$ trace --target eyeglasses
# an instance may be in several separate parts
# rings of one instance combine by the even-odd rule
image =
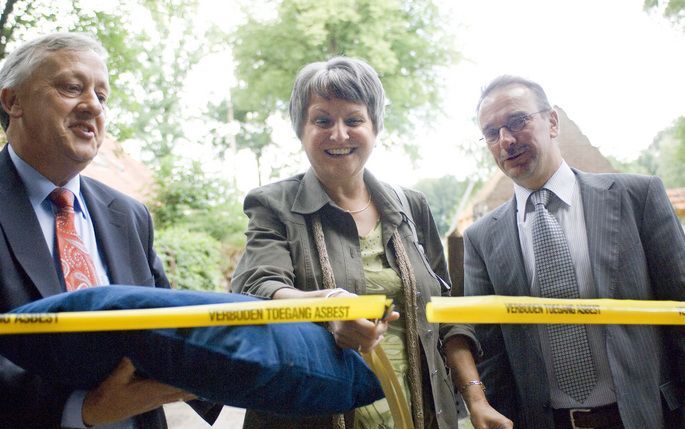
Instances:
[[[501,128],[505,128],[512,134],[520,132],[526,125],[529,120],[531,120],[533,115],[546,112],[550,109],[546,109],[528,114],[516,116],[509,119],[506,124],[499,127],[493,127],[483,130],[483,136],[480,140],[485,141],[490,145],[494,145],[499,141]]]

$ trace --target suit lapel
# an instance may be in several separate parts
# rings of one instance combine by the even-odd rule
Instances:
[[[496,295],[527,296],[531,295],[530,281],[527,276],[520,244],[516,213],[516,200],[514,196],[501,212],[493,213],[493,223],[492,236],[495,243],[493,247],[493,260],[497,261],[497,279],[492,283],[501,285],[502,290],[495,289]],[[523,324],[521,325],[501,325],[501,329],[507,339],[511,364],[527,374],[536,374],[537,382],[541,384],[543,391],[546,392],[547,387],[546,374],[533,369],[544,368],[539,334],[538,325]],[[522,366],[521,361],[529,363]],[[548,397],[548,392],[542,394]]]
[[[0,223],[12,252],[43,298],[62,292],[54,261],[45,242],[44,236],[23,184],[10,158],[7,146],[0,154],[0,200],[6,209],[0,211]]]
[[[584,173],[574,170],[578,180],[583,206],[587,235],[589,256],[594,280],[599,296],[610,298],[614,296],[615,285],[613,281],[617,276],[613,275],[618,268],[618,239],[620,232],[620,213],[621,205],[619,192],[614,188],[614,180],[608,175],[594,175]]]
[[[98,247],[107,267],[110,284],[133,284],[133,278],[130,268],[130,264],[126,263],[128,259],[128,230],[125,213],[116,209],[116,199],[112,194],[96,190],[90,179],[81,176],[81,191],[86,202],[93,224]]]
[[[492,236],[494,241],[493,252],[493,260],[497,261],[499,281],[495,281],[495,293],[499,295],[528,296],[530,293],[529,281],[526,274],[520,244],[516,216],[516,201],[514,197],[504,208],[504,209],[493,214]],[[497,285],[503,285],[503,290],[497,290]]]

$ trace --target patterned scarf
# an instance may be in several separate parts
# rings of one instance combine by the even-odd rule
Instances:
[[[416,283],[416,279],[405,248],[397,229],[393,233],[391,241],[394,248],[400,272],[406,305],[403,312],[406,320],[406,339],[409,369],[409,384],[412,408],[412,413],[415,429],[423,429],[424,425],[421,368],[417,319],[418,321]],[[336,285],[330,260],[326,248],[323,230],[319,213],[314,213],[312,217],[312,225],[315,243],[323,275],[323,284],[326,289],[334,289]],[[343,415],[339,414],[333,416],[333,428],[338,429],[345,429],[345,423]]]

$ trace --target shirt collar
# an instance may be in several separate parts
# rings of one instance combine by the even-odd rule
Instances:
[[[26,189],[32,205],[37,206],[41,204],[57,186],[22,159],[14,150],[11,144],[9,144],[9,151],[10,157]],[[66,183],[63,187],[70,190],[75,196],[75,202],[74,206],[75,210],[84,213],[83,207],[85,206],[80,193],[80,175],[76,175]]]
[[[310,167],[302,178],[291,209],[293,212],[301,214],[310,214],[319,210],[326,204],[331,202],[330,198],[327,194],[316,176],[314,170]]]
[[[324,189],[317,177],[312,167],[310,167],[303,177],[294,200],[291,210],[295,213],[302,214],[310,214],[319,210],[327,204],[334,204]],[[374,203],[380,212],[384,222],[387,222],[392,225],[399,225],[403,219],[401,212],[403,209],[394,191],[390,190],[367,169],[364,169],[364,180],[371,194]]]
[[[576,176],[566,162],[562,160],[561,165],[542,187],[550,190],[567,206],[572,206],[572,200],[573,194],[576,184]],[[526,211],[526,205],[530,194],[536,191],[524,187],[514,183],[514,189],[517,207],[517,219],[519,223],[525,221]]]

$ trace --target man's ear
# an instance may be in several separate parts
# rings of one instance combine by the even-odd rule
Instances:
[[[549,113],[550,131],[550,136],[551,138],[555,138],[558,136],[559,132],[559,120],[557,111],[552,108]]]
[[[3,88],[0,92],[0,102],[2,105],[2,107],[7,113],[10,117],[17,118],[22,116],[23,112],[16,90],[9,88]]]

